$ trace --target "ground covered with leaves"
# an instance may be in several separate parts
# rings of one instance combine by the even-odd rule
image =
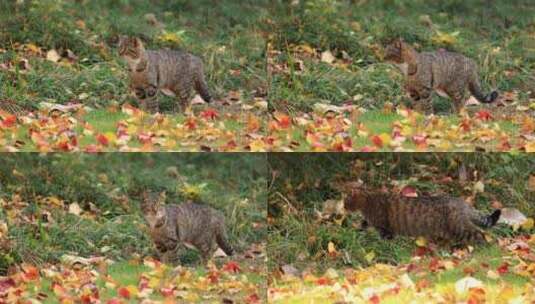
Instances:
[[[509,150],[532,151],[535,140],[533,122],[535,110],[535,77],[532,72],[535,66],[535,7],[531,1],[464,1],[450,0],[430,3],[422,0],[400,1],[315,1],[295,1],[277,6],[268,47],[269,106],[272,111],[268,127],[269,139],[275,150],[292,151],[408,151],[419,150],[440,151]],[[437,117],[423,117],[422,113],[408,115],[405,110],[408,100],[403,88],[404,79],[395,67],[383,60],[385,46],[398,36],[414,46],[419,51],[430,51],[444,49],[460,53],[476,61],[485,92],[495,88],[501,93],[496,104],[482,105],[472,98],[467,100],[466,113],[452,114],[450,100],[436,96],[432,100]]]
[[[266,222],[265,156],[249,154],[170,154],[166,153],[134,154],[4,154],[0,167],[0,289],[0,302],[10,302],[14,299],[36,300],[46,303],[90,303],[105,302],[118,303],[151,300],[182,302],[219,303],[225,298],[228,302],[265,303],[267,285],[266,256]],[[180,267],[162,264],[154,259],[155,251],[139,207],[140,191],[147,188],[156,191],[167,191],[167,203],[179,203],[187,199],[210,205],[224,213],[230,241],[236,253],[229,257],[217,252],[210,265],[203,266],[195,249],[180,252]]]
[[[497,244],[471,252],[467,250],[458,250],[450,254],[422,254],[426,248],[421,246],[409,262],[395,265],[378,263],[367,267],[349,268],[338,270],[331,268],[320,274],[308,272],[300,273],[279,273],[270,278],[269,299],[271,303],[310,303],[314,302],[331,303],[397,303],[401,302],[428,303],[460,302],[475,303],[495,302],[500,303],[527,303],[535,300],[534,278],[535,274],[535,235],[526,235],[513,238],[502,238],[497,240]]]
[[[328,153],[298,154],[270,154],[269,159],[272,180],[269,188],[268,221],[268,253],[269,285],[268,298],[276,303],[307,303],[324,301],[328,303],[394,303],[414,301],[418,303],[467,301],[475,304],[491,300],[527,302],[534,300],[533,280],[535,240],[533,227],[535,190],[534,158],[529,155],[456,153],[417,153],[356,153]],[[462,198],[469,204],[485,213],[501,207],[503,214],[497,226],[486,231],[488,243],[455,250],[438,246],[430,240],[397,236],[391,240],[382,239],[375,229],[362,227],[362,216],[358,213],[348,213],[344,210],[340,189],[360,181],[369,187],[384,188],[408,197],[444,194]],[[523,214],[515,224],[507,220],[509,211],[515,209]]]
[[[164,1],[46,1],[29,1],[1,2],[0,18],[0,151],[99,151],[104,150],[141,151],[262,151],[266,149],[262,140],[265,132],[265,116],[267,109],[267,94],[264,31],[260,28],[267,15],[267,1],[198,1],[194,4],[182,1],[171,3]],[[187,113],[170,113],[176,100],[160,95],[162,115],[145,114],[146,119],[133,119],[132,112],[138,113],[136,102],[128,88],[128,79],[125,63],[118,57],[116,47],[118,34],[140,37],[150,49],[181,49],[197,55],[202,58],[208,83],[215,101],[208,105],[197,96],[192,98],[192,108]]]

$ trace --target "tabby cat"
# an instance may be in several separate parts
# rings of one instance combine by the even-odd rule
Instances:
[[[433,111],[431,98],[433,90],[442,96],[452,98],[455,109],[458,113],[464,105],[466,89],[479,101],[483,103],[492,103],[497,99],[498,93],[494,91],[487,95],[483,95],[480,85],[476,63],[472,60],[460,54],[443,50],[432,52],[425,52],[419,53],[413,47],[406,43],[402,39],[398,39],[386,47],[385,54],[385,60],[400,65],[405,76],[405,88],[412,100],[413,107],[428,114]]]
[[[156,99],[158,91],[171,96],[178,96],[179,100],[180,109],[183,113],[189,104],[192,90],[195,89],[206,102],[210,102],[212,98],[205,80],[203,69],[203,64],[200,58],[186,52],[174,50],[146,50],[141,40],[135,37],[121,37],[119,40],[119,55],[127,61],[130,79],[130,86],[134,91],[142,107],[146,110],[153,112],[159,111],[159,105]]]
[[[180,204],[165,204],[165,192],[159,193],[144,191],[141,206],[145,219],[149,227],[150,234],[158,253],[158,257],[165,263],[175,263],[178,258],[178,250],[181,244],[190,248],[192,247],[200,252],[204,264],[208,261],[219,247],[228,255],[232,255],[233,250],[228,241],[225,224],[225,219],[222,213],[210,207],[189,202]]]
[[[485,216],[461,199],[447,196],[427,196],[411,198],[382,192],[378,190],[370,190],[363,188],[353,189],[344,200],[344,207],[349,211],[360,210],[365,220],[365,225],[370,225],[377,229],[383,238],[391,238],[395,235],[422,236],[452,245],[459,245],[471,242],[480,242],[485,240],[484,235],[481,228],[488,228],[495,225],[501,214],[501,210],[495,210],[491,215]]]

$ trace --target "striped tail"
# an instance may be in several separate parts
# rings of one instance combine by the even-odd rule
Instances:
[[[470,92],[479,102],[484,103],[491,103],[495,101],[498,97],[498,95],[499,95],[497,91],[493,91],[487,95],[483,94],[478,80],[476,79],[469,83],[469,90]]]
[[[203,75],[201,75],[195,82],[195,89],[206,103],[210,103],[212,101],[212,97],[205,79]]]
[[[495,225],[499,219],[501,215],[501,211],[502,210],[498,209],[491,214],[487,216],[483,217],[479,220],[475,222],[475,224],[483,228],[487,228],[491,227]]]
[[[218,246],[229,256],[233,255],[234,251],[230,244],[229,245],[228,239],[226,235],[226,233],[220,233],[216,235],[216,241]]]

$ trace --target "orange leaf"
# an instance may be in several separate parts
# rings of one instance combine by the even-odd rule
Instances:
[[[10,128],[10,127],[14,126],[17,120],[16,116],[14,115],[7,115],[6,117],[2,119],[2,126],[6,128]]]
[[[22,267],[24,274],[25,281],[26,280],[30,281],[37,280],[39,277],[39,271],[36,267],[24,264],[23,263]]]
[[[285,129],[289,128],[291,125],[292,124],[291,119],[289,116],[280,112],[275,112],[273,115],[276,121],[277,121],[280,128]]]

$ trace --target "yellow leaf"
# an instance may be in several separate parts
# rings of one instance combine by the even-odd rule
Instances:
[[[374,251],[370,251],[367,255],[366,253],[365,260],[369,263],[370,263],[374,260],[375,256],[376,256]]]
[[[525,148],[525,152],[530,153],[534,153],[535,151],[535,141],[532,141],[528,143],[523,147]]]
[[[458,36],[460,32],[456,31],[451,33],[444,33],[440,31],[437,30],[435,35],[431,38],[435,43],[442,44],[452,45],[456,43],[457,41],[456,37]]]
[[[521,224],[522,229],[527,230],[529,230],[533,228],[535,223],[534,224],[534,219],[532,218],[528,218],[525,222]]]
[[[420,236],[420,237],[417,238],[416,241],[417,246],[421,247],[425,247],[427,246],[427,242],[426,238]]]
[[[328,245],[328,252],[331,253],[336,253],[336,249],[334,244],[333,242],[329,242]]]
[[[137,287],[133,285],[129,285],[125,288],[129,291],[131,296],[136,297],[139,293],[139,291]]]
[[[530,175],[528,182],[528,190],[531,191],[535,191],[535,175]]]
[[[8,227],[6,223],[4,222],[0,222],[0,239],[5,238],[3,237],[7,236],[8,232]]]
[[[380,140],[381,139],[384,146],[388,146],[389,145],[391,141],[391,137],[390,135],[386,133],[383,133],[379,135]]]
[[[157,37],[157,39],[163,41],[168,42],[172,42],[178,44],[182,42],[184,37],[185,31],[171,32],[164,31],[161,35]]]

